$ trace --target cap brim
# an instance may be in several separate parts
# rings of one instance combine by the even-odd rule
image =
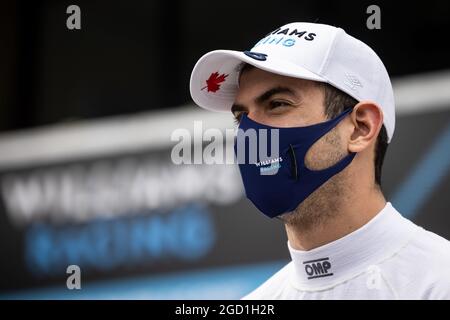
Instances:
[[[190,93],[195,103],[201,107],[209,110],[218,111],[229,111],[235,99],[238,89],[238,80],[241,63],[247,63],[261,69],[275,74],[309,80],[323,82],[327,81],[318,75],[300,66],[287,61],[269,56],[264,61],[260,61],[248,56],[243,52],[228,50],[217,50],[208,53],[201,57],[194,67],[190,80]],[[219,76],[224,75],[218,83],[220,88],[216,90],[210,91],[206,81],[216,72]]]

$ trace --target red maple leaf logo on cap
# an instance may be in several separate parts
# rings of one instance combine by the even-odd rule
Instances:
[[[200,90],[204,90],[206,87],[208,92],[215,92],[219,90],[220,88],[220,83],[224,82],[226,77],[229,75],[227,74],[221,74],[220,76],[218,72],[213,72],[215,73],[212,73],[206,82],[207,85]]]

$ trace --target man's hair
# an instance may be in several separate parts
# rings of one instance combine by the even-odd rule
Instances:
[[[356,105],[358,101],[349,95],[327,83],[315,82],[323,89],[324,97],[325,113],[328,119],[331,119],[348,109]],[[381,177],[383,164],[388,145],[387,138],[388,140],[387,133],[385,126],[383,124],[376,141],[374,153],[375,155],[374,160],[375,182],[381,188]]]
[[[349,95],[327,83],[319,82],[314,82],[323,89],[324,95],[325,114],[329,120],[331,119],[348,109],[356,105],[358,101]],[[387,132],[385,126],[383,124],[376,141],[374,153],[375,155],[374,160],[375,180],[375,184],[381,188],[381,177],[384,158],[388,147],[387,136]],[[255,67],[246,63],[241,66],[240,74]]]

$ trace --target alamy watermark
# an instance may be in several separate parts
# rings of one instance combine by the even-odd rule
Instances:
[[[260,168],[261,175],[272,175],[277,173],[280,163],[284,160],[280,157],[279,142],[279,129],[249,129],[245,130],[239,129],[227,129],[223,131],[216,128],[211,128],[203,130],[203,121],[194,121],[193,131],[183,128],[179,128],[173,131],[171,135],[171,141],[176,142],[171,151],[171,158],[173,163],[177,165],[186,164],[253,164]]]
[[[79,6],[75,5],[71,5],[67,7],[66,12],[68,14],[70,14],[67,19],[66,22],[66,27],[70,30],[80,30],[81,28],[81,10]]]
[[[366,19],[366,25],[369,30],[380,29],[381,29],[381,10],[379,6],[377,5],[371,5],[367,7],[366,12],[366,13],[371,15]]]
[[[77,289],[75,290],[80,290],[81,288],[81,268],[77,265],[69,265],[66,270],[66,273],[69,274],[68,279],[67,277],[66,283],[67,289],[72,290]]]

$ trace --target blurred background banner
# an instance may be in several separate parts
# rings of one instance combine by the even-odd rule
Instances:
[[[175,165],[171,159],[173,131],[182,128],[193,134],[194,121],[203,121],[203,128],[234,129],[232,115],[207,112],[191,104],[188,87],[190,72],[197,59],[209,50],[225,48],[247,50],[271,29],[291,21],[315,21],[339,26],[371,46],[381,57],[392,77],[396,99],[397,113],[396,131],[386,156],[382,179],[384,194],[402,214],[430,230],[450,240],[449,194],[450,190],[450,50],[443,36],[450,26],[450,4],[433,0],[425,5],[376,2],[381,11],[381,29],[369,30],[366,24],[370,2],[358,1],[333,2],[315,1],[263,1],[255,2],[231,1],[214,3],[199,1],[131,1],[113,4],[106,1],[77,1],[81,14],[81,30],[69,30],[66,25],[68,2],[62,1],[6,2],[1,10],[0,99],[0,299],[88,299],[236,299],[248,293],[289,261],[285,232],[279,221],[266,218],[245,199],[238,169],[233,165]],[[81,270],[81,290],[67,290],[68,265],[78,265]],[[204,141],[193,141],[192,150]]]

